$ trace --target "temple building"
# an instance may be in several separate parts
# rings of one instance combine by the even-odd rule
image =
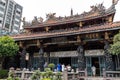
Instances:
[[[82,70],[88,69],[87,70],[87,75],[90,76],[92,75],[91,67],[95,65],[97,74],[95,75],[102,76],[104,68],[107,71],[115,71],[120,70],[120,55],[117,56],[115,55],[110,54],[108,50],[113,41],[112,41],[115,34],[117,34],[120,30],[120,22],[113,22],[114,16],[116,12],[115,6],[116,4],[114,1],[113,4],[107,9],[102,5],[104,4],[99,4],[95,6],[91,6],[91,10],[87,12],[83,12],[82,14],[73,14],[73,10],[71,10],[71,14],[70,16],[62,17],[57,17],[56,18],[55,13],[46,14],[47,18],[44,22],[40,16],[39,18],[35,17],[33,21],[30,23],[25,21],[25,17],[24,20],[24,24],[23,26],[25,31],[21,34],[12,36],[19,45],[20,47],[20,51],[19,49],[18,55],[16,55],[13,66],[17,68],[17,67],[22,68],[26,67],[27,68],[33,68],[35,69],[40,68],[42,71],[43,69],[44,62],[53,63],[56,65],[59,63],[67,65],[70,64],[73,69],[79,68],[77,69]],[[6,60],[6,65],[10,62]]]

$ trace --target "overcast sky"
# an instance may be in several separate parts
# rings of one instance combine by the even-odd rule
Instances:
[[[75,14],[79,13],[77,14],[81,14],[84,11],[88,11],[90,10],[90,6],[95,5],[100,3],[104,3],[102,4],[107,8],[111,6],[112,2],[112,0],[13,0],[16,2],[22,6],[23,6],[23,17],[27,17],[26,18],[27,21],[31,21],[34,17],[35,16],[40,17],[40,16],[44,18],[45,19],[47,13],[56,13],[56,16],[63,16],[67,15],[66,16],[70,15],[70,11],[72,7],[73,11],[74,15]],[[116,11],[117,9],[116,14],[114,20],[115,21],[120,21],[120,0],[119,0],[118,4],[116,6]]]

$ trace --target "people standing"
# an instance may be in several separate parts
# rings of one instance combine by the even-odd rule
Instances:
[[[96,76],[96,67],[95,66],[91,66],[93,67],[91,68],[93,76]]]
[[[57,71],[61,71],[61,65],[59,64],[57,64]]]
[[[71,72],[71,67],[69,63],[67,66],[67,71],[70,72]]]
[[[64,71],[65,67],[64,63],[63,65],[62,63],[62,73]]]

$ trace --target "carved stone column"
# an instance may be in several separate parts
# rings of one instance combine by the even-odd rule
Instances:
[[[50,52],[47,52],[47,62],[49,65],[50,59]]]
[[[105,56],[105,61],[106,71],[110,71],[113,70],[113,65],[112,56],[109,52],[108,50],[110,47],[109,42],[107,41],[105,41],[104,51],[105,53],[104,52]]]
[[[33,67],[32,66],[33,54],[34,53],[29,53],[29,57],[28,68],[31,70]]]
[[[20,62],[20,66],[21,68],[25,68],[26,66],[25,56],[26,54],[26,48],[23,48],[21,55]]]
[[[44,71],[44,66],[43,68],[44,62],[44,52],[42,47],[40,47],[39,54],[39,62],[40,70],[43,71]]]
[[[85,70],[85,61],[84,50],[82,46],[81,45],[77,48],[78,56],[78,66],[79,70]]]

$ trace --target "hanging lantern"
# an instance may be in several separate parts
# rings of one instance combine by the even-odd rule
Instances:
[[[26,53],[25,60],[27,60],[28,62],[29,58],[29,53]]]

